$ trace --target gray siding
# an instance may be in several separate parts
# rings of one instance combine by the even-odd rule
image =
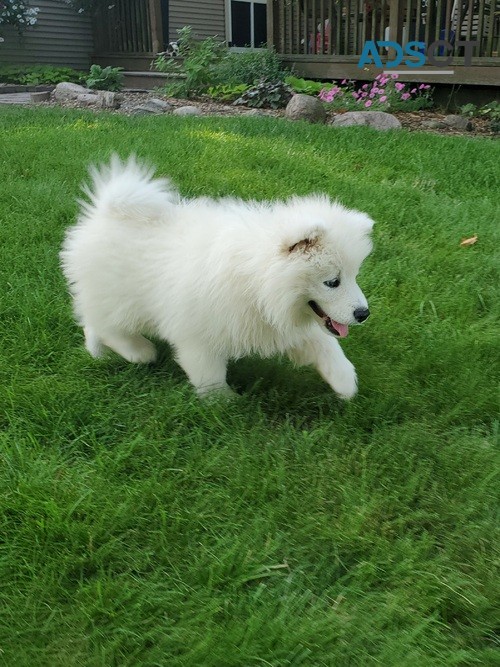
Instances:
[[[90,64],[90,55],[93,48],[91,22],[89,17],[81,15],[63,3],[56,0],[35,0],[31,4],[40,8],[37,25],[27,29],[20,37],[15,28],[8,26],[2,29],[3,36],[5,40],[0,46],[0,64],[47,64],[68,66],[80,69],[87,69]]]
[[[170,0],[169,7],[169,39],[174,41],[177,37],[177,30],[187,25],[191,26],[195,35],[200,38],[204,38],[216,35],[223,39],[226,39],[225,10],[225,0]]]

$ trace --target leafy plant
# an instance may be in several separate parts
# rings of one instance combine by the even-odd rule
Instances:
[[[222,101],[233,101],[239,97],[247,90],[248,90],[249,86],[245,84],[239,84],[235,85],[228,84],[222,85],[212,86],[208,88],[207,93],[211,98]]]
[[[64,81],[68,81],[76,83],[80,82],[84,75],[80,72],[71,68],[50,66],[6,66],[0,68],[0,82],[7,83],[29,85],[37,85],[46,84],[44,85],[56,84]]]
[[[283,81],[289,72],[284,68],[280,59],[274,50],[262,48],[263,49],[256,49],[245,52],[226,52],[221,60],[213,69],[211,75],[213,84],[243,84],[252,85],[262,79],[277,81]]]
[[[292,96],[293,92],[289,85],[282,81],[273,81],[263,80],[258,84],[248,89],[233,103],[236,105],[244,105],[257,108],[270,108],[275,109],[283,107],[288,103]]]
[[[500,133],[500,103],[497,101],[493,101],[485,105],[479,110],[479,114],[484,117],[487,117],[489,120],[490,129],[496,133]]]
[[[87,77],[86,82],[87,87],[92,89],[112,91],[119,91],[123,86],[123,68],[107,66],[108,67],[103,68],[99,65],[93,64],[90,69],[90,75]]]
[[[225,45],[214,37],[210,37],[198,42],[193,38],[191,26],[186,26],[178,31],[179,37],[177,41],[179,48],[179,57],[174,59],[161,54],[155,59],[153,65],[158,71],[178,77],[177,81],[169,84],[164,88],[167,94],[178,97],[189,97],[205,92],[213,81],[212,70],[215,64],[219,62],[224,53]]]
[[[483,116],[487,116],[492,119],[500,120],[500,102],[495,100],[485,105],[479,110],[479,114]]]
[[[461,116],[462,115],[466,117],[471,118],[477,115],[478,111],[478,107],[475,104],[469,103],[465,105],[464,105],[459,108],[459,112]]]
[[[495,100],[479,108],[471,103],[462,106],[458,109],[460,114],[469,118],[478,117],[487,118],[489,121],[490,129],[496,133],[500,132],[500,103]]]
[[[292,88],[294,92],[313,96],[319,94],[323,90],[330,90],[335,84],[329,84],[306,79],[296,77],[290,75],[285,78],[285,82]]]

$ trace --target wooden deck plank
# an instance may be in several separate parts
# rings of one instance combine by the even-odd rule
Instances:
[[[371,80],[381,71],[377,67],[368,65],[361,69],[357,66],[358,56],[324,57],[302,57],[294,55],[284,55],[283,58],[286,65],[293,65],[297,75],[315,79],[332,80],[350,79]],[[500,87],[500,58],[491,58],[489,63],[477,64],[477,60],[485,59],[473,59],[472,64],[469,68],[459,64],[452,64],[448,69],[453,69],[454,73],[449,75],[437,75],[432,73],[433,67],[427,66],[418,70],[426,70],[426,74],[414,74],[411,68],[403,67],[398,67],[398,71],[404,71],[399,80],[412,82],[438,84],[456,84]]]

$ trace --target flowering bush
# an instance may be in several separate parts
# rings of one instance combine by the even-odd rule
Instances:
[[[21,33],[26,27],[35,25],[37,21],[37,16],[39,11],[39,7],[29,7],[27,0],[0,0],[0,26],[7,25],[16,26]]]
[[[319,94],[320,99],[337,109],[358,110],[402,110],[413,111],[432,106],[431,86],[427,84],[407,84],[397,81],[399,74],[379,74],[372,83],[367,83],[356,89],[354,83],[344,79],[340,85],[335,85],[331,88],[322,90]]]

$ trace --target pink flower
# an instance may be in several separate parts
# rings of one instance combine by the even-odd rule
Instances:
[[[366,90],[368,88],[368,84],[364,84],[362,87],[362,90]]]
[[[359,94],[358,93],[354,91],[353,93],[352,91],[352,96],[357,100],[359,98]]]
[[[393,73],[390,75],[392,79],[398,79],[399,77],[399,75],[395,73]]]
[[[372,101],[371,100],[367,100],[365,103],[365,107],[367,107],[367,108],[371,106],[372,105]]]
[[[410,93],[404,93],[401,95],[401,99],[405,101],[409,99],[410,97]]]
[[[417,89],[415,88],[410,91],[412,94],[413,94],[417,92]]]
[[[381,96],[380,98],[380,102],[382,102],[382,103],[387,101],[387,96],[383,95],[385,96]]]
[[[380,89],[375,86],[373,86],[371,90],[371,93],[376,94],[380,92]]]
[[[396,82],[395,87],[398,92],[402,91],[405,87],[405,84],[403,83],[397,83]]]
[[[419,90],[425,89],[425,84],[420,84],[419,86]]]
[[[345,85],[347,83],[347,79],[343,79],[341,83],[341,85]]]
[[[375,97],[375,93],[374,92],[370,92],[369,97],[371,99],[373,99]]]
[[[389,80],[389,77],[385,76],[381,78],[379,83],[381,84],[379,85],[386,85]]]

